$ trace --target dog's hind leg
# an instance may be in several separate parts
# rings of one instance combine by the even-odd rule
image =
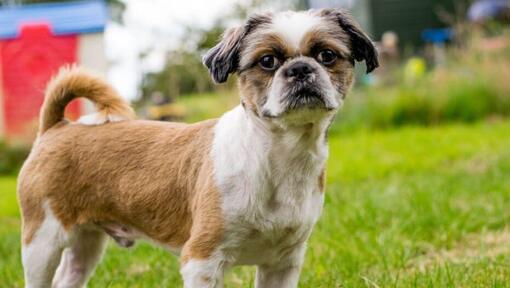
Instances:
[[[79,229],[73,236],[71,246],[65,249],[59,266],[56,273],[53,283],[54,288],[64,288],[84,287],[87,281],[92,274],[96,266],[100,261],[106,246],[107,240],[107,236],[103,231],[86,229]]]
[[[22,260],[24,269],[25,283],[25,287],[36,288],[45,288],[50,287],[54,275],[61,258],[62,252],[66,245],[69,239],[68,234],[57,219],[52,214],[47,205],[44,210],[44,219],[32,235],[28,237],[29,239],[22,244]],[[24,236],[32,233],[31,228],[29,224],[31,219],[25,219],[25,224],[23,228],[23,232]]]

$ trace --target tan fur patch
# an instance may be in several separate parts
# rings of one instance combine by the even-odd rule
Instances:
[[[243,99],[243,105],[250,110],[254,111],[258,115],[260,115],[260,108],[266,100],[265,95],[268,93],[266,91],[269,86],[274,76],[272,72],[264,71],[258,67],[258,62],[259,58],[265,55],[273,55],[278,54],[282,57],[290,57],[295,53],[280,36],[274,33],[263,33],[261,30],[255,32],[249,36],[243,49],[245,52],[242,58],[241,71],[246,70],[246,73],[240,73],[239,82],[239,86]]]
[[[150,121],[137,121],[133,120],[96,126],[70,125],[60,124],[50,129],[39,138],[23,168],[19,178],[18,193],[24,219],[23,242],[28,245],[43,219],[42,202],[48,200],[54,214],[68,230],[80,225],[108,222],[118,223],[132,227],[161,243],[174,247],[181,247],[192,237],[189,254],[193,257],[208,257],[222,237],[223,225],[220,194],[214,187],[211,162],[209,155],[216,119],[191,125]]]
[[[66,105],[74,99],[81,97],[89,99],[95,104],[99,114],[105,118],[109,115],[114,115],[122,117],[126,119],[135,119],[134,112],[127,102],[122,99],[113,88],[101,79],[80,68],[69,68],[65,67],[51,80],[46,89],[45,98],[40,115],[39,134],[43,133],[59,122],[63,120],[64,112]]]
[[[319,29],[308,32],[302,40],[300,48],[304,55],[311,57],[316,58],[318,52],[324,49],[328,49],[332,50],[337,54],[339,58],[333,65],[326,67],[326,70],[329,74],[332,82],[341,95],[346,95],[352,87],[354,79],[354,74],[353,65],[349,60],[351,56],[348,46],[349,45],[349,39],[345,32],[339,27],[334,25],[330,25],[325,29]]]
[[[254,64],[258,63],[259,58],[265,55],[275,55],[282,60],[286,58],[295,56],[298,51],[296,51],[279,35],[273,32],[263,32],[266,30],[261,30],[248,36],[242,49],[241,70],[247,69]]]
[[[243,104],[248,110],[254,111],[257,115],[261,115],[260,109],[266,100],[266,91],[270,85],[273,75],[266,72],[260,69],[253,69],[249,73],[245,73],[240,75],[239,80],[239,87],[241,92]]]
[[[113,114],[129,119],[135,117],[132,109],[103,81],[77,69],[63,70],[49,85],[41,114],[41,124],[39,136],[19,175],[18,184],[18,195],[23,217],[23,244],[29,244],[44,219],[43,203],[48,202],[54,215],[68,231],[83,225],[95,225],[100,228],[115,226],[142,233],[154,240],[172,248],[183,248],[184,258],[208,258],[223,238],[223,214],[221,208],[221,197],[215,186],[210,153],[216,120],[210,120],[191,125],[151,121],[126,121],[93,126],[66,123],[63,118],[63,109],[73,98],[82,97],[92,100],[96,105],[100,114]]]
[[[314,51],[314,48],[318,50],[319,49],[324,48],[330,49],[334,51],[339,55],[345,58],[350,57],[350,52],[348,47],[349,43],[349,38],[347,34],[341,29],[337,26],[330,26],[320,29],[315,29],[306,33],[301,41],[300,46],[300,50],[303,54],[312,57],[316,57],[315,53],[319,51]]]
[[[324,168],[321,172],[321,173],[318,180],[319,189],[321,193],[323,193],[325,192],[326,180],[326,169]]]
[[[346,60],[339,60],[332,66],[327,69],[328,73],[330,74],[330,78],[332,83],[336,88],[344,99],[350,90],[351,90],[354,83],[354,72],[353,65]]]

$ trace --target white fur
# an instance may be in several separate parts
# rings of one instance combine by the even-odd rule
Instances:
[[[263,105],[262,109],[271,115],[276,116],[281,115],[284,111],[284,106],[282,103],[282,98],[285,96],[281,93],[285,88],[288,80],[282,74],[285,68],[281,68],[275,75],[268,93],[267,100]]]
[[[275,134],[269,124],[239,106],[224,115],[216,126],[212,152],[216,182],[222,194],[224,215],[226,223],[226,241],[218,248],[228,265],[259,265],[258,287],[296,287],[303,256],[305,244],[322,210],[323,196],[318,187],[319,175],[324,167],[328,152],[324,135],[331,116],[327,115],[308,132],[305,127],[293,127]],[[277,283],[281,286],[263,285],[266,283]],[[304,133],[311,133],[305,137]]]
[[[60,288],[83,287],[101,259],[104,251],[106,247],[107,239],[106,235],[102,231],[94,230],[84,229],[75,233],[73,242],[68,248],[64,249],[61,261],[58,267],[53,280],[53,288]]]
[[[186,288],[218,288],[223,287],[224,262],[222,255],[218,252],[216,252],[206,260],[199,260],[191,259],[182,267],[180,271],[183,278],[184,286]]]
[[[104,115],[100,113],[93,113],[91,114],[85,115],[80,117],[77,122],[84,125],[100,125],[109,122],[117,122],[127,120],[127,118],[123,116],[119,115],[111,114]]]
[[[287,11],[289,12],[280,13],[275,16],[272,22],[272,28],[277,32],[283,36],[296,50],[299,46],[305,34],[321,23],[322,19],[318,16],[305,12],[299,12]]]
[[[50,287],[54,273],[60,261],[63,248],[67,245],[70,239],[68,234],[64,230],[62,226],[52,213],[47,202],[44,205],[45,217],[43,222],[35,234],[29,245],[23,246],[22,251],[22,261],[25,273],[25,287]]]
[[[283,261],[277,265],[259,265],[257,268],[255,288],[275,287],[282,288],[292,288],[298,286],[299,276],[305,253],[306,245],[303,245],[293,251],[287,261]]]
[[[87,227],[77,230],[66,232],[61,224],[55,217],[48,202],[43,203],[45,213],[44,220],[36,232],[30,244],[22,246],[22,258],[25,274],[25,287],[52,287],[56,288],[79,287],[84,286],[92,273],[95,267],[100,260],[106,244],[106,235],[101,231]]]
[[[284,76],[284,73],[288,67],[297,62],[305,62],[314,67],[318,74],[311,74],[311,81],[316,81],[317,85],[322,88],[325,105],[328,109],[337,110],[342,104],[341,95],[333,85],[328,74],[316,61],[312,61],[305,57],[299,57],[285,63],[285,65],[278,70],[274,76],[271,86],[269,90],[267,99],[262,108],[265,112],[275,117],[278,117],[285,113],[286,107],[284,107],[283,100],[286,95],[283,93],[288,85],[293,85],[288,81],[293,81]]]

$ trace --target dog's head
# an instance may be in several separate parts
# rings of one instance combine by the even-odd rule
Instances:
[[[367,73],[378,67],[377,52],[372,42],[355,21],[345,11],[334,9],[325,9],[302,12],[292,12],[256,14],[250,17],[244,26],[227,30],[221,42],[211,49],[204,57],[204,63],[208,68],[215,82],[220,83],[225,82],[231,73],[238,72],[243,106],[262,118],[271,121],[285,121],[312,122],[324,115],[334,113],[340,106],[343,99],[352,86],[355,61],[366,61]]]

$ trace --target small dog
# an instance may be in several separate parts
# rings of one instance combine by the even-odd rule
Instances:
[[[225,82],[231,73],[237,73],[242,104],[217,119],[189,125],[152,121],[134,120],[133,110],[105,82],[78,69],[63,70],[48,86],[41,112],[39,135],[21,171],[18,182],[18,196],[23,215],[22,256],[27,287],[83,287],[101,258],[108,234],[121,246],[132,246],[137,238],[148,239],[180,255],[181,271],[185,287],[222,287],[224,270],[235,265],[257,265],[256,287],[296,287],[305,253],[306,243],[321,212],[324,197],[325,165],[328,154],[327,131],[344,98],[352,86],[355,61],[365,61],[369,73],[378,66],[377,53],[370,39],[344,11],[333,9],[253,15],[242,27],[227,30],[221,41],[205,55],[204,62],[215,82]],[[87,98],[96,104],[98,112],[71,123],[63,118],[65,106],[76,97]]]

